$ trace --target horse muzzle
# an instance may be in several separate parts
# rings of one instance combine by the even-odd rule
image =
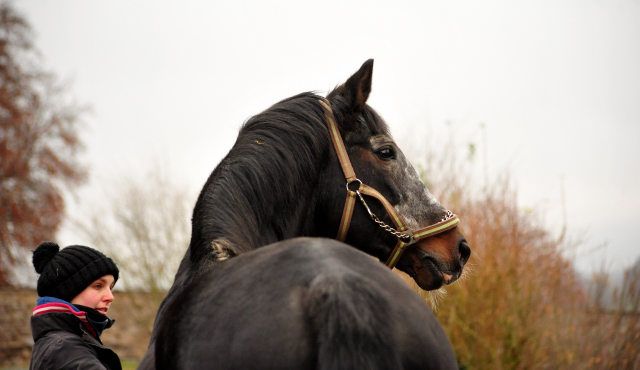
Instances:
[[[442,233],[427,238],[417,242],[407,249],[406,253],[406,258],[401,259],[397,267],[411,276],[422,290],[434,290],[454,282],[462,276],[463,268],[468,261],[470,256],[471,250],[466,240],[457,227]]]

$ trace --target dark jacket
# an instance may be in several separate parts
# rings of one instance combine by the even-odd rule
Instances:
[[[50,303],[37,306],[34,310],[34,314],[31,318],[31,325],[34,342],[30,366],[31,370],[50,369],[80,369],[121,370],[121,365],[118,356],[110,349],[104,346],[100,340],[98,333],[87,320],[84,312],[79,311],[74,305],[57,303]]]

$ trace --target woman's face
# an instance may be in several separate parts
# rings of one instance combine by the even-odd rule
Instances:
[[[85,289],[70,301],[73,304],[77,304],[96,309],[105,316],[114,298],[112,293],[112,289],[115,283],[114,276],[109,274],[101,277],[93,282]]]

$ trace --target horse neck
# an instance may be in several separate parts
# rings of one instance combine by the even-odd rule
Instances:
[[[240,254],[277,241],[297,236],[314,235],[314,217],[318,183],[327,166],[329,143],[313,137],[301,137],[305,130],[299,130],[294,133],[289,132],[273,134],[271,138],[265,138],[264,134],[256,136],[249,134],[241,136],[227,156],[214,171],[202,190],[193,213],[192,238],[190,247],[192,260],[218,258],[211,254],[212,245],[219,242],[233,250],[233,254]]]

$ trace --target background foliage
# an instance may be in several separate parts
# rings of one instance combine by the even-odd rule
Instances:
[[[25,19],[14,11],[9,2],[1,1],[0,6],[0,286],[10,284],[12,268],[29,250],[43,241],[53,239],[64,215],[64,201],[62,191],[64,187],[71,188],[78,186],[85,180],[86,170],[77,162],[77,153],[82,147],[78,134],[80,126],[79,118],[84,109],[66,99],[63,88],[57,84],[53,74],[44,70],[32,42],[33,37],[31,28]]]
[[[195,199],[184,185],[178,184],[170,175],[166,167],[157,162],[148,172],[134,176],[125,176],[115,179],[105,190],[101,205],[106,200],[107,207],[103,207],[98,204],[86,204],[84,216],[74,218],[73,223],[81,238],[88,241],[89,245],[102,251],[113,258],[121,270],[120,288],[125,290],[133,307],[131,314],[146,330],[150,335],[153,325],[153,321],[159,305],[173,282],[174,276],[189,244],[191,228],[190,218]]]
[[[603,270],[594,274],[591,280],[583,280],[575,270],[572,263],[579,240],[571,240],[563,233],[555,237],[540,221],[541,215],[518,208],[517,192],[506,176],[488,183],[480,190],[473,189],[479,182],[473,180],[472,171],[474,155],[471,149],[467,160],[459,160],[453,150],[427,154],[423,175],[431,190],[449,209],[453,209],[461,218],[461,228],[473,251],[465,278],[442,291],[437,298],[436,313],[454,348],[461,368],[469,369],[640,369],[640,263],[626,272],[623,284],[617,288],[609,287],[609,277]],[[427,299],[435,293],[420,292]]]

